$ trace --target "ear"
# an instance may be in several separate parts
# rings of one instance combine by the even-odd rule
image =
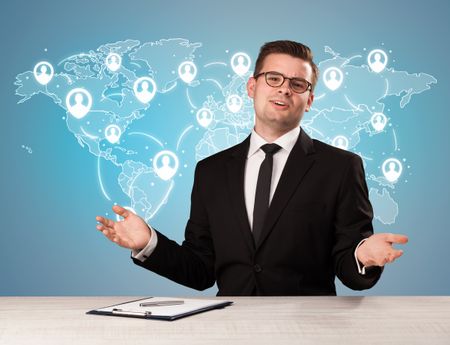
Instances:
[[[247,83],[247,92],[249,97],[253,99],[254,97],[254,92],[255,88],[256,80],[254,77],[250,77]]]
[[[314,99],[314,95],[313,92],[310,92],[307,102],[307,105],[305,110],[307,113],[310,109],[312,105]]]

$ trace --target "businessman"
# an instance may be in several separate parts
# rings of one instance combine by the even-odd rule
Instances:
[[[373,234],[372,222],[373,214],[370,202],[361,158],[357,155],[310,138],[299,126],[305,111],[309,111],[314,99],[314,88],[318,79],[318,70],[308,46],[292,41],[276,41],[267,43],[262,47],[256,62],[253,76],[247,81],[247,91],[254,104],[255,125],[251,134],[242,143],[200,161],[196,167],[191,199],[191,208],[183,243],[179,245],[145,223],[143,219],[119,206],[114,206],[113,211],[125,219],[118,222],[97,216],[97,228],[109,239],[121,246],[132,250],[132,259],[136,264],[183,285],[200,290],[212,287],[217,281],[218,295],[336,295],[335,282],[336,275],[348,288],[359,290],[371,288],[380,278],[384,265],[392,262],[404,252],[394,248],[392,244],[408,242],[407,236],[387,233]]]

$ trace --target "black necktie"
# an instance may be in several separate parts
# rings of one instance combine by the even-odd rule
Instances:
[[[256,189],[254,209],[253,212],[253,236],[256,245],[258,243],[262,230],[267,212],[269,207],[270,195],[270,190],[273,165],[273,156],[281,147],[276,144],[266,144],[260,147],[266,154],[264,161],[261,164],[259,171]]]

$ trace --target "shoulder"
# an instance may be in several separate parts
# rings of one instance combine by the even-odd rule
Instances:
[[[237,162],[244,163],[248,152],[248,146],[245,141],[241,143],[207,157],[197,162],[194,175],[195,180],[208,181],[212,180],[216,182],[226,177],[226,173],[230,167],[230,162]],[[236,166],[236,164],[231,164],[232,168]]]
[[[197,168],[219,167],[223,167],[224,164],[231,159],[234,158],[246,157],[248,150],[248,140],[244,140],[244,141],[229,148],[216,153],[201,160],[197,164]]]

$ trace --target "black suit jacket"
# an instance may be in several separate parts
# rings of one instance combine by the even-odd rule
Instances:
[[[380,277],[382,269],[374,266],[363,276],[358,273],[353,251],[359,242],[373,233],[372,222],[373,213],[368,194],[362,162],[359,156],[312,139],[301,129],[299,137],[288,158],[273,197],[259,243],[255,244],[249,224],[244,199],[244,174],[250,139],[201,161],[197,164],[191,198],[191,209],[182,246],[157,231],[158,243],[150,257],[143,262],[134,259],[135,263],[183,285],[200,290],[212,287],[217,281],[218,295],[335,295],[335,275],[350,289],[360,290],[372,287]]]

